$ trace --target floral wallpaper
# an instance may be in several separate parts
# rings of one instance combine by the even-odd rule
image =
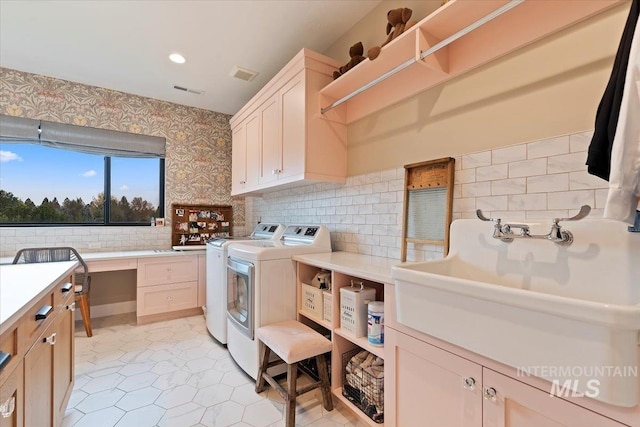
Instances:
[[[229,122],[229,115],[82,84],[0,67],[0,113],[9,115],[162,137],[166,138],[166,164],[165,215],[169,221],[171,203],[208,204],[232,204],[234,212],[233,225],[236,232],[245,231],[244,198],[231,198],[231,132]]]

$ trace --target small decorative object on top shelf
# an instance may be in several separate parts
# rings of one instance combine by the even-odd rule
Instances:
[[[397,9],[389,10],[387,16],[388,24],[387,22],[386,32],[388,36],[386,41],[380,46],[374,46],[368,50],[367,55],[370,60],[375,60],[379,55],[381,51],[381,48],[400,35],[407,29],[416,24],[416,21],[410,20],[412,14],[412,10],[408,8],[399,8]]]
[[[362,42],[356,42],[349,50],[350,59],[348,63],[340,67],[339,70],[333,72],[333,76],[334,80],[336,79],[354,67],[365,59],[363,55],[364,49]]]
[[[209,239],[215,237],[225,237],[231,235],[232,229],[232,207],[228,205],[201,205],[173,204],[171,209],[172,217],[172,246],[176,249],[189,249],[204,248],[204,246]]]

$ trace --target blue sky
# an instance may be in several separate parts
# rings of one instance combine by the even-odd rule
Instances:
[[[46,196],[51,200],[56,196],[61,204],[66,197],[74,198],[81,197],[86,204],[104,190],[104,160],[102,156],[79,153],[73,151],[50,148],[32,144],[0,144],[0,189],[10,192],[23,200],[30,198],[38,206]],[[157,207],[158,203],[158,159],[130,159],[113,157],[112,162],[112,195],[118,198],[126,196],[129,201],[134,197],[142,197]]]

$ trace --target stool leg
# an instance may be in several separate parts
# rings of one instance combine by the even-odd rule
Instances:
[[[262,375],[267,372],[269,362],[270,354],[270,348],[262,343],[262,357],[259,370],[256,379],[255,392],[260,393],[264,390],[265,386],[265,380]]]
[[[285,403],[285,423],[286,427],[295,427],[296,400],[297,384],[297,363],[287,364],[287,382],[288,394],[287,399]]]
[[[321,388],[323,403],[324,408],[329,411],[333,410],[332,395],[331,397],[330,386],[329,381],[328,370],[325,358],[323,354],[316,356],[316,362],[320,379],[322,383],[320,387]]]
[[[76,301],[79,302],[79,306],[83,323],[87,336],[90,337],[92,336],[92,330],[90,316],[90,308],[88,298],[88,294],[82,294],[76,297]]]

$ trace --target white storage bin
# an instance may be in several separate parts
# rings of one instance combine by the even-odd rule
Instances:
[[[329,291],[325,290],[324,292],[323,290],[323,319],[328,322],[332,323],[332,295],[331,291]]]
[[[302,291],[301,312],[309,316],[320,320],[323,319],[323,291],[320,289],[310,285],[303,283],[301,285]]]
[[[367,336],[367,319],[368,303],[375,300],[376,296],[376,291],[372,288],[363,287],[361,282],[353,282],[351,287],[340,288],[340,328],[347,333],[352,335],[357,338]]]

